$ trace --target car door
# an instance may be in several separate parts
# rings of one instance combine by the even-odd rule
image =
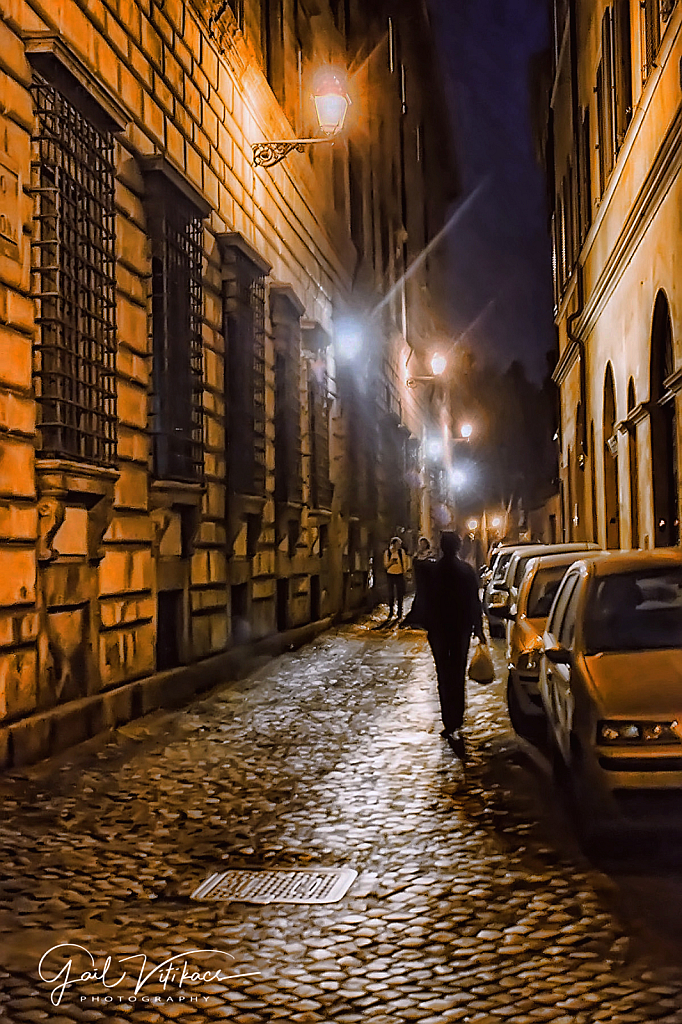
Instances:
[[[555,716],[557,744],[566,762],[570,760],[571,742],[575,702],[571,684],[572,666],[568,664],[552,665],[553,697]],[[573,654],[577,610],[581,592],[580,574],[575,573],[570,576],[575,581],[569,593],[564,608],[562,619],[558,626],[558,645]]]
[[[543,657],[542,662],[540,687],[542,700],[550,729],[559,748],[563,754],[565,750],[565,731],[568,709],[566,703],[569,699],[570,689],[570,665],[554,665],[547,657]],[[544,641],[545,648],[560,646],[560,635],[567,636],[569,631],[563,627],[566,614],[578,585],[579,578],[578,573],[568,573],[557,592],[550,615]]]

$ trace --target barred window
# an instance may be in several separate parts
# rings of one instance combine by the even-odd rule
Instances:
[[[300,317],[302,308],[287,289],[272,288],[270,294],[270,310],[275,349],[275,499],[279,502],[300,502],[302,498],[301,413],[300,375],[301,355]]]
[[[159,479],[193,482],[201,479],[203,471],[203,357],[202,334],[203,297],[202,286],[202,212],[158,170],[147,176],[148,190],[149,229],[152,242],[152,300],[153,378],[152,422],[154,475]]]
[[[230,489],[236,493],[261,496],[265,494],[266,448],[265,374],[265,275],[262,268],[236,247],[229,247],[226,257],[224,289],[224,319],[226,384],[225,391],[228,403],[228,478]]]
[[[641,0],[644,13],[644,52],[645,60],[642,77],[646,80],[656,65],[656,57],[660,43],[661,36],[660,31],[660,0]]]
[[[41,445],[43,455],[81,460],[102,465],[113,465],[116,455],[116,335],[114,153],[113,134],[94,125],[64,95],[39,76],[34,78],[35,127],[32,146],[32,189],[35,197],[33,262],[39,311],[38,324],[36,386],[41,409]]]
[[[333,488],[330,479],[330,453],[329,418],[330,414],[327,375],[322,363],[311,367],[309,382],[309,423],[311,455],[310,480],[310,503],[313,508],[331,509]]]

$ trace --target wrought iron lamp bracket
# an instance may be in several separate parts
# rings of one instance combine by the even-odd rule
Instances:
[[[315,138],[286,140],[258,143],[252,146],[254,166],[268,167],[273,166],[283,160],[291,151],[304,152],[305,146],[332,141],[332,136],[328,138]]]

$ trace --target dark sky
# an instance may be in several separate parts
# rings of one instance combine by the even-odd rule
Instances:
[[[451,101],[452,116],[465,208],[454,222],[443,249],[451,270],[454,325],[460,332],[469,328],[462,343],[503,366],[520,357],[535,380],[546,373],[545,353],[553,346],[550,246],[547,231],[544,177],[535,156],[530,117],[530,58],[547,48],[549,30],[546,0],[429,0]]]

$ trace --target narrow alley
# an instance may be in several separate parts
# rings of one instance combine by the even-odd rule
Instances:
[[[678,969],[680,936],[666,917],[666,886],[676,887],[674,875],[663,872],[651,887],[642,866],[604,874],[582,857],[545,770],[511,733],[504,704],[502,649],[496,645],[497,682],[490,688],[469,683],[468,758],[464,768],[441,737],[433,669],[424,633],[380,630],[378,616],[322,635],[314,643],[268,664],[242,683],[225,685],[183,711],[155,714],[41,765],[7,776],[1,781],[3,878],[0,895],[3,956],[1,1022],[131,1021],[140,1022],[233,1020],[239,1024],[275,1021],[398,1024],[403,1021],[497,1024],[682,1021],[682,980]],[[350,867],[359,873],[343,899],[327,905],[246,904],[189,898],[205,877],[228,868],[256,869]],[[170,959],[194,972],[207,972],[205,950],[216,950],[210,966],[247,977],[177,983],[179,975],[152,970]],[[101,970],[111,956],[109,972],[79,980],[84,971]],[[59,972],[72,957],[72,973]]]

